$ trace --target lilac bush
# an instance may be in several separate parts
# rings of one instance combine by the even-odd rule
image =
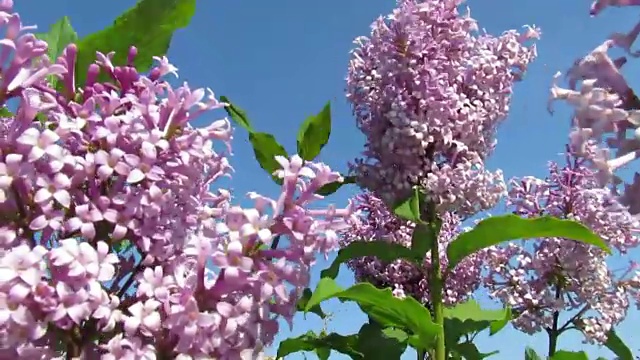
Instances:
[[[280,195],[272,199],[252,192],[248,196],[255,202],[253,209],[230,205],[231,192],[215,186],[217,180],[232,173],[228,158],[233,131],[227,119],[217,120],[204,127],[193,127],[194,120],[224,106],[209,89],[170,86],[164,77],[178,70],[164,57],[156,58],[157,64],[146,74],[139,74],[132,65],[137,49],[131,48],[126,66],[116,66],[111,61],[113,54],[97,53],[97,61],[87,69],[86,83],[75,84],[77,47],[71,43],[54,63],[46,57],[47,43],[36,39],[12,9],[10,0],[0,4],[0,20],[6,36],[0,42],[1,73],[0,96],[3,105],[16,101],[15,115],[4,108],[0,123],[0,358],[83,358],[126,359],[134,358],[237,359],[270,344],[278,330],[279,317],[291,322],[299,295],[309,282],[309,272],[316,253],[331,251],[338,243],[336,232],[347,226],[353,209],[311,209],[311,202],[323,198],[313,193],[327,183],[341,180],[341,176],[323,164],[305,162],[298,156],[276,158],[282,168],[274,174],[283,181]],[[65,90],[56,90],[47,79],[50,75],[59,78]],[[98,73],[108,74],[108,81],[98,81]]]

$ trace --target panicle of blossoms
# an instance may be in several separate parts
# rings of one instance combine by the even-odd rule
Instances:
[[[217,120],[203,127],[192,126],[194,119],[223,106],[210,90],[170,86],[162,77],[178,70],[164,58],[156,58],[158,64],[147,74],[139,74],[133,66],[136,49],[131,47],[126,66],[113,65],[112,54],[97,53],[98,60],[88,68],[85,84],[75,84],[76,45],[69,45],[53,65],[44,55],[48,46],[30,34],[18,34],[23,28],[7,0],[0,2],[0,18],[5,29],[0,56],[11,61],[2,70],[1,103],[15,97],[19,103],[14,116],[0,118],[0,350],[0,358],[52,359],[61,357],[97,359],[162,358],[191,359],[239,359],[269,344],[278,330],[278,318],[292,319],[298,295],[309,283],[309,270],[317,253],[330,251],[338,245],[336,232],[348,225],[352,209],[310,209],[310,203],[323,197],[314,194],[322,185],[342,179],[325,164],[307,163],[297,156],[277,159],[282,168],[274,174],[283,179],[282,193],[274,199],[250,192],[256,206],[244,209],[230,205],[230,191],[214,188],[216,180],[231,173],[227,153],[214,150],[215,142],[228,147],[233,133],[228,119]],[[46,80],[46,76],[57,74],[66,89],[58,93]],[[100,71],[111,76],[111,82],[97,82]]]
[[[388,16],[373,22],[371,36],[356,39],[347,77],[347,98],[351,102],[359,129],[366,135],[366,147],[362,157],[353,166],[360,185],[374,192],[388,203],[404,197],[415,184],[429,189],[441,212],[454,210],[464,217],[494,206],[506,190],[501,171],[491,172],[484,168],[484,159],[494,150],[496,128],[507,116],[514,82],[519,81],[536,54],[535,45],[525,46],[526,41],[539,37],[539,29],[527,26],[523,35],[511,29],[497,38],[478,31],[476,21],[467,14],[460,14],[457,9],[463,0],[399,0],[397,8]]]
[[[349,268],[353,270],[358,281],[367,281],[380,288],[392,287],[397,297],[411,296],[424,304],[428,304],[430,299],[428,282],[431,265],[429,254],[420,268],[404,260],[397,260],[391,263],[381,261],[374,257],[365,257],[352,260],[348,263]],[[384,202],[368,191],[354,198],[355,208],[361,215],[358,220],[352,226],[341,233],[341,240],[343,246],[355,241],[382,241],[396,243],[410,248],[412,234],[415,224],[398,218],[390,212]],[[443,292],[443,300],[448,304],[454,304],[466,300],[478,287],[482,279],[481,274],[484,251],[480,251],[465,259],[451,271],[445,271],[445,282]],[[438,238],[442,268],[447,268],[446,247],[460,233],[461,221],[459,217],[449,212],[442,215],[442,227]]]
[[[607,266],[607,254],[595,247],[562,238],[541,238],[534,242],[516,243],[491,248],[486,258],[488,269],[486,284],[491,291],[491,296],[511,307],[518,316],[513,323],[516,328],[530,334],[546,329],[563,330],[575,326],[583,331],[587,341],[601,343],[605,341],[607,332],[625,317],[630,304],[630,297],[637,295],[640,283],[632,281],[633,272],[617,273]],[[549,163],[550,176],[545,180],[529,177],[513,180],[508,199],[508,205],[513,208],[515,214],[526,217],[551,216],[564,219],[572,219],[582,223],[597,234],[613,249],[621,255],[640,244],[638,222],[616,200],[616,196],[607,189],[599,186],[595,173],[586,166],[583,158],[567,155],[567,165],[561,168],[557,163]],[[569,315],[575,315],[574,321],[553,329],[554,312],[565,312]]]
[[[568,87],[564,88],[557,84],[562,74],[556,73],[550,93],[549,111],[552,112],[552,102],[559,100],[566,102],[573,108],[572,127],[570,134],[570,146],[572,152],[589,160],[592,167],[596,169],[599,183],[604,186],[611,186],[616,193],[621,192],[620,203],[628,207],[630,212],[640,220],[640,173],[636,172],[632,180],[624,185],[624,190],[618,189],[625,181],[614,173],[630,164],[640,156],[640,101],[621,72],[621,68],[628,62],[628,56],[635,58],[640,57],[640,52],[631,49],[640,32],[640,21],[627,33],[615,33],[583,58],[577,60],[567,72]],[[598,3],[621,6],[640,5],[632,1],[606,1]],[[609,52],[615,48],[621,48],[627,55],[614,58],[610,57]]]

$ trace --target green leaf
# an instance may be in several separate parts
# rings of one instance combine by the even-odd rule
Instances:
[[[505,326],[511,318],[511,312],[509,308],[496,310],[483,310],[475,300],[469,300],[450,308],[444,308],[446,342],[449,344],[456,344],[463,335],[479,332],[489,328],[491,329],[491,335],[495,334]]]
[[[195,13],[196,5],[196,0],[140,0],[136,5],[119,16],[111,26],[82,38],[78,43],[79,50],[76,68],[76,82],[77,86],[83,86],[86,78],[86,72],[90,64],[94,63],[97,50],[105,54],[116,51],[112,61],[116,66],[126,64],[130,46],[136,46],[138,52],[133,65],[141,72],[149,70],[153,63],[152,56],[162,56],[167,53],[174,32],[178,29],[186,27]],[[103,73],[99,80],[108,80]]]
[[[316,194],[324,196],[326,196],[330,195],[334,193],[341,187],[344,185],[349,184],[355,184],[356,180],[356,176],[345,176],[347,177],[343,177],[343,181],[341,182],[336,181],[325,185],[318,190],[317,189]]]
[[[542,358],[537,354],[535,350],[529,347],[526,347],[525,352],[525,360],[542,360]]]
[[[366,360],[380,360],[399,359],[406,350],[408,336],[404,331],[395,329],[385,329],[373,324],[364,324],[359,331],[358,336],[357,348]]]
[[[383,262],[392,262],[398,259],[407,259],[411,261],[413,258],[413,251],[399,244],[373,240],[375,241],[355,241],[340,249],[335,259],[329,267],[321,272],[321,277],[335,279],[339,273],[340,265],[352,259],[368,256],[374,256]]]
[[[459,344],[455,344],[450,350],[456,353],[463,358],[467,360],[481,360],[489,357],[498,353],[500,351],[495,351],[488,353],[481,353],[475,344],[471,342],[464,342]]]
[[[311,331],[305,334],[295,338],[290,338],[281,342],[278,348],[277,354],[277,358],[281,359],[290,354],[302,351],[315,351],[318,355],[328,353],[325,351],[316,351],[325,347],[325,349],[334,350],[349,356],[353,359],[364,359],[361,353],[356,350],[356,346],[358,341],[358,335],[353,335],[345,336],[334,333],[331,333],[325,336],[319,336]]]
[[[442,221],[438,219],[432,224],[417,224],[412,234],[411,243],[411,249],[417,262],[421,263],[425,256],[432,248],[440,232]]]
[[[72,26],[68,17],[64,16],[50,27],[49,31],[46,33],[38,33],[34,35],[39,39],[48,42],[48,47],[47,54],[51,62],[55,63],[57,59],[63,52],[66,46],[77,41],[78,36]],[[51,86],[55,88],[59,79],[54,76],[49,76],[48,80]],[[75,89],[69,89],[72,91]]]
[[[7,108],[8,107],[3,106],[1,107],[0,108],[0,117],[4,118],[8,118],[16,116]]]
[[[616,355],[618,356],[619,360],[634,360],[632,351],[629,348],[617,334],[614,330],[610,330],[607,335],[607,340],[604,345]]]
[[[421,202],[422,196],[419,189],[417,187],[413,189],[413,194],[409,197],[401,201],[394,206],[394,214],[403,219],[417,223],[421,222],[420,204]]]
[[[225,108],[226,112],[235,123],[243,128],[249,132],[253,132],[254,130],[252,125],[245,111],[238,107],[232,103],[230,101],[227,96],[221,96],[220,101],[229,104]]]
[[[296,305],[297,311],[310,312],[314,313],[323,319],[327,316],[323,311],[319,304],[316,305],[308,310],[305,310],[308,303],[312,295],[312,291],[309,288],[305,288],[302,295],[298,301]]]
[[[316,158],[322,149],[328,142],[331,132],[331,106],[329,101],[322,110],[318,114],[307,118],[300,127],[297,137],[297,151],[299,156],[305,160],[310,161]]]
[[[513,315],[511,309],[512,308],[506,307],[503,312],[504,316],[502,319],[496,320],[491,322],[490,329],[490,335],[492,336],[496,334],[506,327],[507,324],[513,319]]]
[[[550,237],[559,237],[573,240],[596,246],[608,253],[611,253],[605,242],[588,228],[578,222],[547,216],[532,219],[528,219],[515,215],[489,217],[477,224],[473,229],[458,236],[447,248],[447,252],[449,263],[447,268],[452,269],[467,256],[472,254],[479,250],[510,240]]]
[[[307,310],[323,301],[336,297],[342,301],[353,301],[361,305],[362,309],[374,310],[375,313],[368,312],[375,320],[382,324],[390,324],[395,327],[406,329],[419,336],[423,346],[428,346],[438,334],[439,326],[433,323],[429,311],[417,301],[411,297],[400,299],[393,296],[391,289],[379,289],[368,283],[359,283],[343,291],[332,278],[322,278],[307,305]]]
[[[123,239],[118,242],[113,244],[113,251],[116,253],[122,253],[128,250],[132,244],[131,243],[128,239]]]
[[[330,356],[331,350],[331,349],[325,347],[315,348],[315,352],[319,359],[320,360],[328,360]]]
[[[588,356],[586,352],[582,351],[576,352],[562,350],[558,350],[553,356],[551,356],[549,360],[588,360]]]
[[[66,46],[78,40],[78,36],[72,26],[68,17],[64,16],[51,26],[47,33],[38,33],[34,35],[39,39],[48,42],[48,47],[47,54],[51,62],[54,63],[61,54]]]
[[[281,183],[281,179],[274,176],[273,173],[281,168],[280,164],[275,160],[275,156],[281,156],[288,157],[288,154],[282,145],[278,143],[274,136],[270,134],[261,132],[251,132],[249,135],[249,139],[253,147],[256,159],[260,165],[277,183]]]

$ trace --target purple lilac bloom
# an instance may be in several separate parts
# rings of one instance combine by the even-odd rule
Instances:
[[[513,242],[507,245],[492,248],[485,258],[489,267],[489,272],[486,281],[492,297],[511,307],[518,316],[513,323],[519,330],[532,334],[547,329],[554,329],[554,313],[565,313],[575,316],[570,323],[558,325],[556,329],[575,327],[583,331],[587,341],[601,343],[606,341],[607,332],[625,318],[633,298],[638,296],[640,282],[634,276],[635,264],[621,272],[614,271],[607,266],[607,254],[600,249],[590,245],[561,238],[543,238],[533,242]],[[513,180],[507,203],[516,214],[530,218],[548,215],[564,219],[570,219],[583,223],[602,238],[618,255],[623,255],[640,244],[638,221],[633,218],[608,189],[600,187],[595,173],[585,165],[586,159],[567,154],[567,163],[563,168],[554,162],[549,165],[549,177],[543,180],[531,177]]]
[[[352,53],[347,80],[347,96],[352,105],[358,127],[366,136],[366,147],[362,157],[356,160],[353,169],[358,176],[358,183],[386,202],[392,202],[407,195],[415,184],[428,190],[440,213],[453,210],[463,218],[494,206],[505,193],[506,188],[501,171],[492,172],[485,168],[484,161],[496,145],[495,134],[498,126],[507,116],[514,83],[522,78],[529,64],[536,56],[536,45],[526,46],[525,42],[539,37],[539,29],[527,26],[523,34],[510,30],[497,37],[478,32],[478,25],[470,15],[457,12],[462,0],[399,0],[397,7],[391,14],[374,22],[370,36],[357,38]]]
[[[231,192],[217,186],[216,180],[231,173],[228,154],[214,150],[215,143],[231,146],[232,130],[228,119],[215,120],[198,129],[193,122],[224,106],[209,89],[170,86],[162,77],[178,70],[163,56],[147,74],[138,73],[132,64],[137,51],[132,47],[126,65],[116,67],[111,61],[113,54],[97,53],[97,61],[88,67],[86,83],[75,83],[76,44],[67,45],[59,59],[46,59],[47,43],[24,31],[19,15],[11,11],[11,0],[0,1],[0,25],[6,30],[0,51],[1,63],[0,100],[18,99],[16,115],[0,119],[0,334],[0,357],[33,359],[76,358],[128,359],[132,358],[237,359],[270,344],[278,330],[278,319],[292,320],[299,295],[309,283],[309,271],[317,253],[331,251],[337,246],[337,232],[349,225],[353,209],[311,208],[313,202],[323,197],[313,194],[323,185],[343,179],[326,165],[306,162],[298,156],[276,158],[282,168],[274,174],[283,180],[281,195],[273,199],[254,193],[249,194],[256,207],[244,209],[230,205]],[[66,89],[59,93],[46,81],[47,76],[57,76]],[[110,75],[110,82],[97,82],[99,71]],[[132,249],[142,258],[138,261],[126,255]]]

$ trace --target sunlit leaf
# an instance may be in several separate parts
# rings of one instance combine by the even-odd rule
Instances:
[[[138,71],[144,72],[150,69],[153,63],[153,57],[166,55],[170,45],[174,32],[178,29],[186,27],[195,13],[196,5],[196,0],[139,0],[136,5],[119,16],[111,26],[80,39],[78,43],[78,54],[76,68],[76,86],[84,86],[87,70],[90,64],[94,63],[97,51],[104,53],[115,52],[112,63],[116,65],[126,65],[130,47],[134,45],[137,49],[137,55],[133,64]],[[109,80],[105,75],[101,73],[100,80]]]
[[[337,298],[343,301],[353,301],[359,304],[364,309],[375,310],[375,313],[367,313],[380,323],[389,324],[397,328],[406,329],[419,336],[422,344],[426,346],[432,343],[439,330],[439,326],[433,323],[429,311],[417,301],[411,297],[400,299],[392,295],[391,289],[379,289],[368,283],[359,283],[345,290],[339,287],[333,278],[322,278],[313,293],[307,305],[307,309],[326,300]]]
[[[308,302],[312,295],[312,291],[308,288],[304,289],[304,290],[302,295],[298,301],[296,305],[297,311],[311,312],[315,314],[324,319],[326,316],[319,304],[316,305],[308,310],[306,308]]]

